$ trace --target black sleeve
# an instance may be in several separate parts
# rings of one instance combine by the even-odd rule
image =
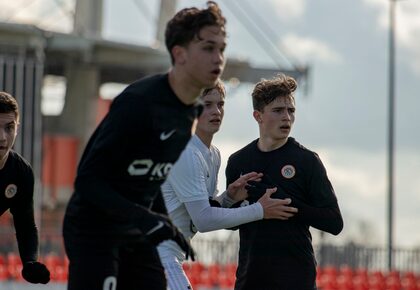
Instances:
[[[237,173],[236,167],[233,162],[231,157],[230,159],[229,157],[225,171],[226,181],[226,189],[228,188],[229,184],[230,184],[235,181],[239,177],[240,173]],[[227,230],[238,230],[240,226],[239,224],[238,226],[227,228]],[[234,207],[239,207],[240,202],[238,202],[231,206]]]
[[[39,245],[37,228],[35,224],[34,215],[34,204],[33,200],[34,182],[34,177],[32,169],[28,168],[20,173],[23,181],[20,190],[20,197],[16,202],[14,206],[10,208],[13,218],[20,257],[23,263],[30,261],[36,261],[38,256],[38,245]]]
[[[82,193],[86,192],[90,194],[82,194],[82,197],[95,206],[116,220],[124,222],[137,222],[141,216],[148,213],[149,209],[141,205],[132,202],[111,188],[107,181],[97,176],[91,176],[88,178],[83,178],[83,191],[79,191]]]
[[[288,197],[292,199],[292,202],[290,206],[298,208],[298,212],[296,218],[300,219],[305,223],[319,230],[325,231],[330,233],[334,235],[338,235],[343,228],[343,220],[337,203],[331,205],[327,207],[315,207],[308,204],[288,194],[284,193],[282,198],[286,198]]]
[[[91,138],[86,148],[82,158],[75,184],[76,190],[83,199],[103,211],[117,220],[134,222],[139,216],[150,212],[147,208],[130,201],[113,188],[107,176],[110,159],[117,164],[124,156],[125,144],[129,144],[133,128],[126,124],[132,124],[141,123],[139,117],[147,118],[143,111],[137,111],[133,114],[134,102],[135,98],[127,98],[124,103],[114,101],[110,110],[106,118]]]
[[[161,190],[159,188],[159,192],[156,197],[154,201],[151,209],[152,211],[166,215],[168,215],[168,213],[163,197]]]
[[[322,163],[317,154],[315,154],[310,165],[307,184],[306,194],[307,200],[303,201],[296,197],[289,194],[283,189],[278,195],[285,197],[289,197],[293,200],[291,206],[298,208],[297,218],[301,220],[305,223],[317,229],[328,232],[334,235],[339,234],[343,228],[343,221],[334,190],[328,178],[325,168]],[[279,184],[277,188],[281,188],[281,184]]]
[[[255,182],[253,186],[248,188],[249,200],[251,202],[256,202],[265,192],[267,188],[277,187],[277,191],[271,196],[274,198],[284,199],[289,198],[292,200],[290,206],[298,208],[298,212],[295,217],[308,225],[323,231],[336,235],[343,229],[343,223],[340,211],[336,201],[329,205],[321,206],[316,206],[309,204],[292,194],[286,193],[286,191],[281,184],[279,185],[272,183]],[[240,201],[232,206],[233,207],[241,206]]]
[[[237,180],[240,176],[240,174],[237,169],[237,165],[236,167],[235,164],[234,160],[231,159],[233,158],[229,158],[227,164],[225,171],[226,181],[226,190],[230,184]]]

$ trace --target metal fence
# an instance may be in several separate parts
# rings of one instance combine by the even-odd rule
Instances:
[[[384,247],[367,247],[350,243],[342,246],[323,244],[325,245],[315,245],[314,250],[318,265],[323,266],[331,265],[336,267],[349,266],[354,269],[363,268],[373,271],[378,270],[383,271],[387,271],[387,249]],[[218,264],[236,263],[238,258],[239,239],[217,240],[201,239],[199,236],[194,238],[192,244],[197,253],[198,259],[205,264],[220,263]],[[400,271],[412,271],[420,274],[420,248],[408,249],[397,248],[393,250],[394,262],[394,269]]]
[[[372,271],[387,271],[387,249],[384,247],[367,247],[350,243],[342,246],[327,244],[318,244],[314,245],[314,250],[318,265],[324,267],[330,265],[334,266],[338,268],[345,265],[354,269],[363,268]],[[198,235],[192,241],[192,245],[196,252],[198,261],[204,264],[224,264],[237,263],[238,258],[239,242],[237,237],[231,237],[227,239],[215,239],[203,238]],[[405,249],[401,248],[397,248],[393,250],[394,264],[394,269],[402,272],[409,271],[420,273],[420,248]],[[0,222],[0,254],[6,255],[9,252],[17,252],[17,246],[12,226]],[[40,249],[40,256],[53,252],[60,256],[65,255],[61,236],[55,234],[52,240],[50,235],[47,239],[42,239],[46,236],[41,234]]]

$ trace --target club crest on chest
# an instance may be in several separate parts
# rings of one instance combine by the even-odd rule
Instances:
[[[11,198],[15,196],[17,192],[17,186],[14,184],[10,184],[6,187],[5,192],[5,197],[7,198]]]
[[[281,171],[281,175],[285,178],[290,179],[294,177],[296,173],[296,170],[294,166],[290,165],[286,165],[282,167]]]

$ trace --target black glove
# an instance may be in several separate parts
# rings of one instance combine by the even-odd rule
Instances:
[[[237,208],[246,206],[250,205],[250,201],[249,203],[248,199],[244,199],[246,200],[242,200],[235,202],[237,203],[232,204],[230,208]]]
[[[147,229],[143,229],[145,233],[146,238],[152,243],[156,246],[162,242],[170,239],[176,242],[185,253],[186,255],[186,260],[190,257],[192,261],[195,261],[195,254],[189,242],[185,239],[183,235],[178,229],[171,221],[169,218],[161,214],[151,213],[154,219],[149,221],[149,225]]]
[[[210,198],[209,201],[211,207],[221,207],[221,204],[216,200]]]
[[[248,198],[251,203],[255,203],[258,199],[264,195],[267,189],[277,187],[277,191],[273,193],[271,197],[274,198],[282,199],[291,198],[292,202],[289,206],[295,206],[293,202],[295,199],[292,195],[287,194],[279,187],[273,182],[269,175],[264,175],[263,180],[259,182],[255,181],[249,181],[248,183],[245,187],[247,190],[249,196]]]
[[[47,284],[50,280],[50,273],[46,266],[43,264],[39,262],[33,261],[29,262],[26,262],[23,264],[22,275],[25,280],[31,283],[38,284],[36,283]]]
[[[190,257],[192,261],[195,261],[195,253],[189,242],[186,240],[182,233],[177,230],[176,231],[177,233],[173,239],[181,248],[185,253],[186,259],[187,261]]]
[[[246,191],[247,189],[248,196],[248,200],[253,203],[263,196],[268,188],[272,188],[276,186],[274,186],[264,183],[261,181],[260,182],[254,181],[248,181],[248,185],[245,186]]]
[[[246,190],[247,188],[248,196],[248,200],[252,203],[256,202],[259,198],[263,196],[268,188],[273,188],[278,186],[272,181],[272,180],[269,175],[265,174],[262,180],[260,181],[248,181],[248,183],[245,187]],[[274,198],[285,198],[288,196],[283,195],[278,187],[277,190],[272,196]]]

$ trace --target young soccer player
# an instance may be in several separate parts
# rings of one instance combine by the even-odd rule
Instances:
[[[38,257],[38,233],[34,218],[34,205],[33,201],[34,187],[34,175],[30,164],[19,154],[12,149],[17,135],[19,123],[19,113],[18,104],[13,96],[5,92],[0,92],[0,199],[0,216],[9,208],[13,218],[20,256],[23,266],[22,275],[25,280],[31,283],[40,283],[45,284],[49,282],[50,278],[50,273],[44,264],[37,261]]]
[[[315,280],[316,276],[316,263],[311,241],[310,226],[336,235],[340,233],[343,227],[343,221],[335,193],[327,175],[325,168],[317,154],[301,145],[289,135],[295,120],[295,102],[294,93],[297,87],[297,82],[289,76],[279,75],[274,78],[257,83],[252,94],[254,111],[253,115],[259,127],[259,138],[230,156],[226,170],[227,185],[237,179],[242,172],[258,171],[264,174],[261,182],[251,182],[248,193],[247,203],[252,204],[269,188],[277,188],[272,197],[292,200],[291,205],[299,210],[295,216],[287,220],[263,220],[239,226],[240,242],[239,257],[235,288],[237,290],[271,289],[284,290],[316,290]]]
[[[173,239],[188,256],[194,255],[191,247],[167,216],[166,210],[160,191],[160,186],[190,139],[192,125],[197,115],[196,100],[203,89],[214,86],[222,73],[225,64],[224,51],[226,45],[225,20],[217,4],[209,0],[205,9],[191,8],[181,10],[167,23],[165,40],[173,65],[168,73],[156,75],[142,79],[128,86],[113,102],[109,112],[89,140],[80,162],[75,183],[75,191],[70,200],[65,215],[63,230],[66,251],[70,261],[68,290],[137,289],[166,289],[165,274],[155,247],[164,240]]]

